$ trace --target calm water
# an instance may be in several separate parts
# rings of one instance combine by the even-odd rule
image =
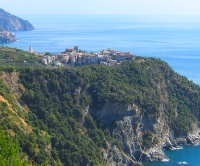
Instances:
[[[200,85],[200,77],[199,73],[200,67],[200,19],[196,17],[173,16],[169,17],[163,16],[162,17],[154,16],[149,17],[145,16],[133,16],[129,15],[117,16],[91,16],[69,15],[54,15],[50,16],[21,16],[21,17],[29,20],[34,25],[36,30],[24,32],[16,32],[19,41],[8,45],[8,46],[13,47],[21,48],[25,50],[28,50],[31,44],[35,51],[40,52],[44,52],[46,51],[54,53],[58,53],[63,51],[67,48],[78,45],[80,49],[88,51],[98,51],[109,48],[116,49],[122,51],[129,51],[138,55],[158,57],[168,62],[173,68],[176,71],[182,75],[186,76],[191,80]]]
[[[156,162],[148,163],[144,166],[175,166],[179,165],[194,166],[200,166],[200,147],[198,146],[185,146],[184,149],[179,150],[167,151],[166,153],[167,155],[170,159],[170,161],[165,163],[161,162]],[[185,164],[183,163],[180,162],[185,162]]]
[[[182,75],[187,76],[191,80],[200,85],[200,19],[195,16],[186,17],[184,16],[173,16],[169,17],[163,16],[160,17],[156,16],[133,16],[129,15],[117,16],[91,16],[69,15],[50,16],[21,16],[21,17],[29,20],[35,27],[35,31],[20,32],[16,32],[19,41],[6,46],[20,48],[28,51],[30,44],[34,50],[41,53],[46,51],[54,53],[59,53],[78,44],[80,49],[88,51],[99,51],[103,49],[111,48],[121,51],[129,51],[138,55],[149,57],[157,57],[167,61],[174,70]],[[177,162],[185,161],[194,166],[200,165],[200,147],[195,147],[187,146],[183,150],[166,152],[171,159],[171,163],[148,163],[149,166],[154,166],[177,165]]]

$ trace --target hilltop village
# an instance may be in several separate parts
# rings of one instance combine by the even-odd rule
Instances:
[[[117,65],[126,60],[130,60],[135,59],[135,55],[130,53],[131,52],[122,52],[110,49],[99,51],[101,52],[89,52],[83,51],[78,48],[78,46],[74,46],[74,48],[69,48],[67,49],[63,52],[59,54],[54,55],[49,53],[45,53],[40,56],[42,56],[41,63],[45,65],[53,66],[57,66],[76,65],[95,64],[99,64],[104,65],[113,66]],[[30,47],[29,52],[31,53],[35,53],[32,48],[33,47]]]

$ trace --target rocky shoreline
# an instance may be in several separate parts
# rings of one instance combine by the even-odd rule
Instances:
[[[200,129],[197,124],[193,124],[193,131],[186,136],[178,137],[175,136],[173,131],[168,124],[166,120],[165,116],[162,111],[159,116],[154,119],[150,119],[146,117],[142,114],[141,109],[135,104],[130,105],[122,104],[116,104],[107,104],[98,111],[95,111],[95,115],[97,119],[101,120],[106,126],[111,126],[111,133],[118,141],[122,145],[123,151],[128,155],[122,155],[116,147],[115,148],[111,146],[104,154],[106,160],[110,161],[111,165],[117,165],[118,161],[123,161],[124,165],[140,165],[144,161],[154,161],[167,162],[171,160],[165,155],[165,150],[181,149],[183,145],[196,145],[200,144]],[[152,133],[153,138],[157,138],[158,142],[153,144],[150,148],[143,148],[144,138],[145,129]],[[88,113],[94,115],[94,110],[89,109]],[[115,122],[114,126],[111,125]]]
[[[182,146],[187,145],[200,145],[200,129],[196,126],[195,125],[194,130],[192,133],[188,134],[188,136],[175,138],[176,139],[169,140],[162,144],[149,149],[145,152],[147,156],[146,157],[147,160],[152,161],[164,161],[162,162],[170,161],[170,159],[165,155],[164,150],[171,150],[182,149]]]

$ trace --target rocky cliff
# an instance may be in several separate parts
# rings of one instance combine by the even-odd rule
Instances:
[[[7,31],[11,31],[28,30],[33,30],[34,28],[32,24],[30,24],[30,22],[26,20],[24,20],[16,16],[9,13],[2,9],[0,9],[0,29],[2,29]]]
[[[165,155],[164,150],[168,149],[166,150],[177,148],[181,145],[193,144],[194,145],[200,143],[200,130],[197,124],[198,123],[194,123],[193,130],[184,136],[180,136],[178,137],[174,135],[173,129],[169,125],[168,119],[164,112],[163,108],[161,108],[159,116],[152,118],[147,117],[142,113],[142,109],[134,104],[130,105],[122,104],[114,103],[116,104],[107,104],[102,107],[98,112],[90,110],[90,113],[109,127],[112,132],[113,137],[115,137],[122,146],[125,153],[130,155],[134,161],[165,161],[170,159]],[[120,155],[110,155],[109,160],[115,162],[115,158]],[[125,162],[127,163],[131,162],[130,158],[126,158],[129,162]],[[107,156],[109,156],[109,152],[107,152]],[[130,165],[126,164],[124,165]]]

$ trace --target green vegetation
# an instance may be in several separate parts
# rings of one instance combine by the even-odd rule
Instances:
[[[18,140],[20,147],[22,151],[28,154],[28,158],[31,162],[33,157],[37,157],[37,155],[43,156],[42,155],[46,154],[46,157],[48,157],[46,150],[45,152],[44,142],[46,143],[50,142],[48,136],[47,138],[45,134],[38,133],[35,129],[34,132],[32,130],[30,126],[26,126],[24,121],[28,121],[30,124],[27,113],[22,110],[16,102],[16,98],[15,100],[12,93],[11,93],[9,88],[1,81],[0,82],[0,95],[4,97],[5,101],[1,98],[0,99],[0,131],[2,130],[6,131],[11,135],[15,135],[15,139]],[[42,162],[36,162],[40,164]],[[32,162],[35,163],[35,161]],[[45,164],[45,162],[42,163]]]
[[[100,148],[106,148],[106,141],[115,141],[109,135],[109,129],[96,120],[94,116],[85,116],[84,110],[89,106],[90,109],[97,110],[107,103],[135,103],[140,107],[147,118],[152,119],[159,116],[160,112],[164,111],[169,124],[177,136],[182,136],[187,134],[192,128],[193,122],[197,121],[199,113],[200,90],[198,86],[176,73],[164,62],[160,60],[152,58],[142,58],[138,57],[135,61],[128,61],[114,68],[97,65],[85,66],[69,69],[60,69],[56,70],[48,69],[25,69],[20,71],[20,76],[21,82],[27,89],[24,93],[21,99],[33,111],[29,118],[38,132],[45,131],[49,134],[52,148],[50,155],[54,161],[59,161],[68,165],[84,165],[92,161],[95,165],[104,163]],[[157,138],[154,138],[154,134],[146,130],[143,137],[144,149],[150,147],[158,142]]]
[[[22,50],[0,47],[0,62],[6,62],[0,65],[1,69],[10,73],[16,70],[20,75],[20,82],[25,88],[21,93],[19,101],[23,106],[27,107],[29,111],[25,111],[20,108],[8,87],[0,80],[0,93],[12,106],[17,113],[13,113],[10,106],[4,101],[0,101],[0,121],[1,129],[8,131],[16,136],[23,153],[28,155],[28,160],[37,165],[64,165],[68,166],[87,165],[107,165],[102,153],[110,145],[115,145],[122,150],[121,144],[117,140],[112,134],[112,130],[116,124],[115,122],[109,123],[114,126],[106,126],[95,116],[95,112],[100,110],[106,104],[113,103],[130,104],[134,103],[139,107],[143,115],[146,119],[153,120],[160,116],[161,112],[176,136],[185,136],[192,128],[193,123],[199,121],[200,95],[200,88],[192,82],[176,73],[164,62],[158,59],[137,57],[135,60],[123,62],[122,64],[115,67],[102,66],[98,65],[82,66],[74,68],[64,68],[52,69],[41,67],[38,63],[38,58]],[[153,131],[145,127],[141,139],[143,149],[148,149],[159,142]],[[21,121],[20,118],[24,119],[30,127],[25,126]],[[27,65],[22,66],[22,61],[27,61]],[[92,109],[93,115],[87,112]]]
[[[4,132],[0,131],[0,165],[3,166],[28,166],[28,162],[27,160],[23,158],[22,154],[20,154],[20,151],[18,143],[10,136],[6,136],[6,134]]]
[[[26,86],[27,90],[23,93],[22,99],[29,107],[33,113],[29,115],[29,119],[33,122],[32,126],[40,133],[44,131],[49,134],[51,148],[50,151],[51,158],[49,157],[48,163],[53,165],[58,165],[58,163],[62,163],[65,165],[85,165],[89,164],[94,165],[105,165],[105,161],[102,155],[102,148],[107,148],[106,140],[111,141],[113,140],[108,135],[104,134],[109,131],[96,127],[98,126],[91,116],[85,116],[83,111],[89,104],[90,100],[90,96],[86,95],[86,90],[87,86],[80,85],[78,81],[79,77],[75,70],[42,70],[33,70],[28,69],[19,72],[22,74],[20,76],[22,84]],[[32,158],[39,164],[46,162],[46,155],[42,159],[40,155],[38,158]],[[81,88],[83,93],[79,93],[78,91],[79,85]],[[44,143],[42,147],[46,147],[49,145]],[[83,127],[87,125],[87,129]]]
[[[147,149],[150,148],[159,143],[158,140],[151,131],[145,131],[143,135],[143,140],[142,145],[143,149]]]
[[[42,64],[40,63],[39,62],[41,58],[40,57],[33,54],[31,54],[27,52],[20,49],[6,47],[0,46],[0,69],[3,70],[11,70],[11,71],[17,68],[26,67],[42,67]]]

